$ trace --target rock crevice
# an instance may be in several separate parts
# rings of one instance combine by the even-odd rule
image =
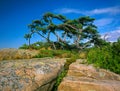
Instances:
[[[82,61],[78,60],[74,63],[72,63],[69,67],[69,69],[66,77],[64,77],[63,81],[61,83],[58,88],[58,91],[120,91],[120,76],[114,73],[107,70],[102,69],[98,69],[94,67],[91,65],[81,64],[81,62]]]

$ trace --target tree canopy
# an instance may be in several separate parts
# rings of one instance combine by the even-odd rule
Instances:
[[[87,47],[92,45],[99,46],[101,43],[100,35],[98,33],[97,28],[93,23],[95,19],[88,16],[78,17],[80,18],[74,19],[69,19],[64,16],[59,14],[55,14],[48,12],[43,15],[41,19],[36,20],[32,21],[32,23],[28,25],[29,29],[30,29],[29,33],[25,34],[24,38],[25,37],[28,41],[29,39],[29,46],[30,44],[30,40],[32,37],[32,35],[36,33],[37,34],[42,38],[46,40],[54,49],[59,49],[74,48],[72,47],[79,49],[83,49]],[[54,39],[50,37],[52,36],[53,34],[56,40],[52,40]]]

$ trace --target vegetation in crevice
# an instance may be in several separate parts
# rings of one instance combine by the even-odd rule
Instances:
[[[78,56],[74,55],[72,56],[70,57],[72,58],[66,59],[66,62],[64,66],[64,70],[60,73],[56,80],[56,82],[54,86],[53,87],[52,91],[57,91],[57,89],[63,79],[67,74],[69,67],[70,64],[76,61],[77,58],[78,60]]]

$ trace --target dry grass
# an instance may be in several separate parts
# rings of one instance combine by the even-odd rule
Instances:
[[[82,59],[86,59],[87,57],[87,53],[85,52],[81,52],[79,55],[80,58]]]
[[[1,49],[0,52],[0,62],[1,60],[5,60],[18,59],[27,59],[31,58],[39,53],[38,52],[37,50],[31,50],[17,49]]]

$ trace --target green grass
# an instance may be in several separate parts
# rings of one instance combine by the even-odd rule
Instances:
[[[33,57],[38,58],[48,57],[52,57],[65,58],[70,58],[71,56],[71,52],[70,51],[62,50],[40,50],[40,52],[35,56]]]

